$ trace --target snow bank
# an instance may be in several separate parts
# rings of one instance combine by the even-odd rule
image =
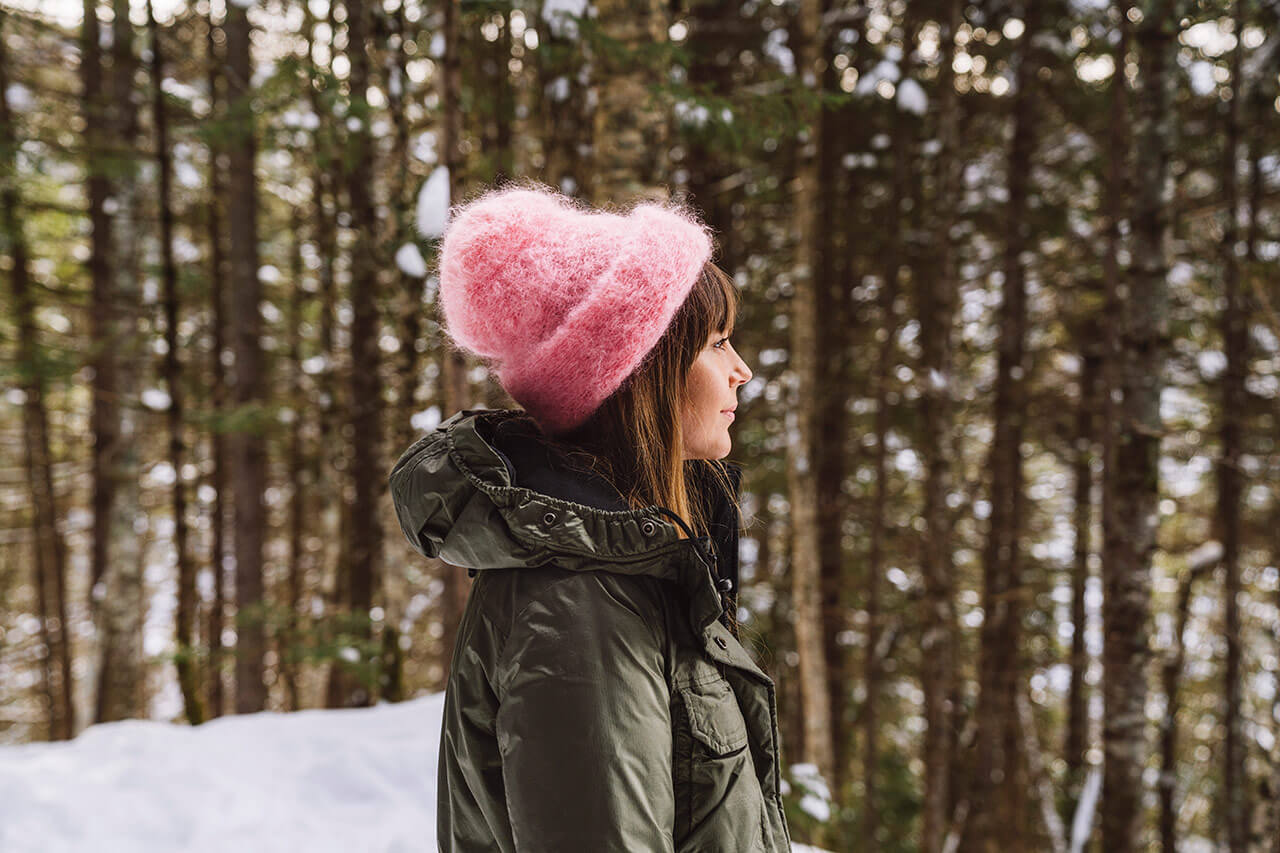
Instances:
[[[72,742],[0,747],[0,850],[8,853],[187,853],[303,851],[310,853],[431,853],[435,852],[436,770],[444,694],[434,694],[405,702],[351,710],[307,710],[289,714],[269,712],[219,718],[199,727],[148,721],[129,721],[91,726]],[[815,848],[795,844],[793,853],[825,853]]]
[[[70,743],[24,745],[0,749],[0,849],[9,853],[223,853],[227,850],[398,853],[435,851],[436,763],[443,693],[401,703],[354,710],[316,710],[223,717],[198,728],[157,722],[130,721],[92,726]]]

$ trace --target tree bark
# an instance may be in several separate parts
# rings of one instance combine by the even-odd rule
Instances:
[[[108,351],[103,357],[114,361],[114,402],[103,476],[111,480],[111,502],[107,512],[105,558],[98,612],[99,663],[95,722],[105,722],[145,716],[142,631],[145,614],[142,573],[143,549],[139,529],[141,472],[138,427],[142,354],[139,325],[141,305],[140,278],[138,274],[139,226],[135,149],[138,123],[134,94],[134,76],[137,66],[128,0],[114,0],[111,71],[108,75],[110,100],[107,124],[111,151],[109,196],[115,203],[111,229],[110,274],[114,279],[108,305]]]
[[[260,341],[262,287],[258,277],[256,153],[256,123],[252,105],[250,24],[246,8],[233,3],[227,6],[225,75],[228,106],[228,212],[230,241],[231,329],[235,354],[233,400],[241,422],[232,436],[231,455],[234,498],[236,572],[236,713],[251,713],[265,709],[267,696],[264,678],[265,622],[263,583],[263,547],[265,520],[263,497],[266,464],[265,423],[261,416],[265,390],[264,365]]]
[[[1120,361],[1115,391],[1120,401],[1114,436],[1112,504],[1104,514],[1104,775],[1102,801],[1102,846],[1109,853],[1131,853],[1143,848],[1143,772],[1149,748],[1145,713],[1147,668],[1151,657],[1149,642],[1152,556],[1156,546],[1159,446],[1163,428],[1159,408],[1168,333],[1167,263],[1168,207],[1166,184],[1174,115],[1171,109],[1171,72],[1180,11],[1175,0],[1150,0],[1142,4],[1142,20],[1137,29],[1139,77],[1137,147],[1144,155],[1137,160],[1132,233],[1132,267],[1127,281],[1116,288],[1121,310]]]

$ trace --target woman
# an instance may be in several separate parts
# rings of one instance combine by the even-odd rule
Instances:
[[[467,568],[474,581],[456,638],[446,691],[438,780],[438,837],[441,850],[568,853],[791,850],[780,794],[775,688],[735,638],[738,467],[725,462],[737,388],[752,376],[729,342],[737,308],[734,284],[710,260],[712,243],[705,227],[675,205],[640,204],[626,214],[589,210],[540,186],[520,185],[490,192],[454,210],[440,252],[440,295],[448,333],[458,344],[485,359],[522,410],[460,411],[408,448],[389,478],[401,528],[418,552]]]

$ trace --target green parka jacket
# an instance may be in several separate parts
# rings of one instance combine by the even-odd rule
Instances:
[[[717,562],[728,562],[736,575],[736,532],[727,498],[714,505],[712,536],[680,539],[671,512],[658,507],[631,510],[612,486],[538,443],[532,421],[517,410],[460,411],[407,448],[391,472],[390,485],[401,528],[417,552],[468,568],[475,578],[457,636],[447,685],[438,773],[438,842],[444,852],[585,853],[665,851],[695,853],[772,853],[791,850],[780,794],[775,687],[721,620],[726,602],[716,588]],[[736,490],[740,470],[729,466]]]

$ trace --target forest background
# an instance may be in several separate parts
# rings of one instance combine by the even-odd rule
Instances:
[[[1280,214],[1280,4],[1258,0],[1067,1],[603,0],[196,0],[7,0],[0,8],[0,370],[0,744],[73,737],[91,723],[145,717],[196,724],[223,714],[373,704],[440,690],[467,584],[464,571],[416,557],[395,526],[385,478],[402,448],[458,409],[512,405],[483,368],[444,346],[432,267],[449,206],[507,178],[533,178],[601,206],[677,197],[701,211],[744,298],[735,344],[756,375],[742,390],[732,457],[746,467],[739,620],[777,685],[792,835],[842,851],[1280,851]]]

